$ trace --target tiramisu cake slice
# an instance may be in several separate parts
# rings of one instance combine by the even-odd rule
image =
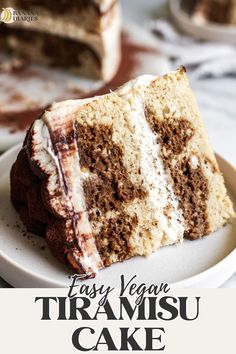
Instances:
[[[236,0],[195,0],[193,8],[193,18],[195,22],[201,24],[209,21],[222,24],[236,24]]]
[[[37,62],[53,66],[63,67],[70,69],[76,73],[103,80],[108,82],[114,76],[118,68],[120,60],[120,30],[121,32],[120,10],[118,0],[68,0],[48,1],[44,0],[40,1],[36,0],[4,0],[0,2],[2,7],[12,7],[15,11],[15,22],[6,24],[1,23],[0,28],[0,36],[4,37],[5,43],[4,45],[5,49],[24,58],[28,58]],[[27,21],[26,19],[27,14],[33,16],[35,20]]]
[[[189,86],[185,70],[182,68],[177,71],[161,77],[142,76],[107,95],[87,99],[66,101],[54,104],[30,128],[21,151],[11,171],[11,198],[23,221],[29,230],[44,236],[52,252],[59,260],[68,262],[75,271],[88,276],[94,276],[99,269],[137,255],[148,255],[160,247],[180,242],[186,237],[193,240],[209,234],[225,225],[234,214],[233,208],[225,187],[223,178],[208,140],[194,96]]]

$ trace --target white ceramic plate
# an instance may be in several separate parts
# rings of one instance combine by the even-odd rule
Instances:
[[[224,283],[236,270],[236,221],[234,224],[226,226],[221,230],[209,236],[197,241],[186,241],[181,245],[171,246],[161,249],[154,254],[147,258],[137,257],[123,263],[116,264],[99,272],[96,279],[87,281],[114,286],[119,285],[119,278],[121,274],[130,277],[136,274],[139,281],[149,283],[167,282],[176,287],[217,287]],[[0,275],[11,284],[16,287],[64,287],[70,284],[69,276],[70,272],[68,268],[56,261],[46,248],[42,250],[46,244],[42,238],[26,233],[24,227],[10,202],[9,193],[9,172],[18,152],[20,147],[16,146],[4,154],[0,159]],[[236,199],[236,170],[218,155],[218,160],[234,202]]]
[[[223,25],[211,23],[202,24],[198,24],[194,23],[189,15],[181,9],[180,2],[181,4],[181,0],[169,0],[171,14],[176,23],[180,28],[184,32],[196,38],[201,39],[217,41],[231,43],[236,43],[236,26],[232,25]]]

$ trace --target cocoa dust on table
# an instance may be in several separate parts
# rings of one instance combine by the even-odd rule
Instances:
[[[112,81],[95,91],[89,93],[83,94],[78,91],[78,96],[73,94],[74,98],[85,98],[97,95],[102,95],[114,90],[129,80],[134,78],[136,72],[140,64],[140,56],[145,53],[154,53],[157,51],[155,49],[142,45],[133,42],[125,32],[122,35],[121,47],[122,45],[122,58],[120,66],[117,73]],[[27,109],[19,111],[14,111],[0,112],[0,125],[10,128],[10,131],[13,133],[26,130],[34,120],[40,116],[47,107],[44,106],[33,109]],[[30,77],[33,73],[31,69],[27,71],[27,67],[24,65],[21,72],[19,67],[15,72],[16,75],[19,76],[25,75],[26,78],[29,72]],[[68,98],[68,92],[65,93],[65,98]],[[14,74],[14,70],[11,73],[12,76]]]

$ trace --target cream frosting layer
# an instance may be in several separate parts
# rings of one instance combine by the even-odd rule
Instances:
[[[156,77],[149,75],[144,75],[124,86],[120,91],[124,94],[126,98],[130,121],[134,128],[134,136],[139,148],[141,173],[143,180],[143,185],[148,193],[148,204],[152,211],[152,217],[155,219],[158,226],[155,231],[154,235],[156,239],[157,246],[161,246],[174,243],[183,240],[185,225],[184,219],[180,208],[179,203],[172,186],[173,182],[166,172],[162,160],[161,149],[157,141],[157,136],[153,133],[145,116],[145,99],[144,95],[145,87],[149,85]]]
[[[98,5],[96,6],[100,6],[99,7],[101,11],[101,12],[105,12],[109,10],[111,7],[116,1],[117,0],[93,0],[94,3]]]
[[[69,241],[76,237],[78,249],[73,250],[73,253],[69,255],[71,263],[73,256],[75,264],[79,264],[87,276],[92,276],[97,273],[98,269],[102,268],[103,264],[96,246],[91,227],[84,197],[83,184],[84,180],[90,176],[81,171],[76,137],[66,145],[67,138],[67,127],[74,124],[70,119],[70,115],[73,111],[73,103],[70,107],[66,104],[67,108],[54,105],[59,108],[48,112],[44,115],[42,120],[36,120],[33,128],[35,132],[33,140],[34,152],[32,157],[36,162],[41,164],[40,168],[49,176],[47,189],[50,197],[50,204],[56,213],[72,221],[68,227],[67,240]],[[59,143],[53,144],[52,136],[58,134],[58,130],[60,133],[60,138],[64,140],[62,148]],[[57,192],[60,187],[60,196]]]

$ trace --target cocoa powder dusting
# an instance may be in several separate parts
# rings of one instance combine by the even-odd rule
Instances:
[[[46,107],[44,108],[29,109],[24,111],[1,112],[0,110],[0,125],[7,127],[9,127],[11,132],[13,133],[19,131],[23,131],[27,129],[33,121],[39,117],[44,111]]]
[[[121,44],[122,54],[121,63],[117,73],[111,82],[105,85],[98,90],[90,92],[85,94],[79,91],[77,95],[73,91],[73,98],[85,98],[108,93],[114,90],[128,81],[134,78],[135,74],[138,70],[140,63],[140,55],[147,53],[155,52],[155,49],[140,45],[133,42],[129,37],[127,33],[123,32]],[[11,132],[23,131],[27,129],[34,120],[38,118],[47,107],[42,106],[35,109],[27,109],[19,111],[14,111],[0,112],[0,125],[2,126],[9,127]],[[16,75],[26,79],[35,75],[38,77],[39,73],[29,67],[29,63],[26,61],[22,61],[22,64],[18,63],[13,65],[11,69],[6,69],[10,71],[11,75]],[[68,98],[68,94],[72,95],[69,87],[67,92],[65,92],[65,97]],[[60,100],[64,99],[62,96]]]

